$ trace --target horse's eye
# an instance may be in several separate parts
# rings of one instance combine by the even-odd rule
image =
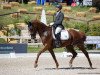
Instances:
[[[32,26],[29,26],[29,29],[32,29]]]

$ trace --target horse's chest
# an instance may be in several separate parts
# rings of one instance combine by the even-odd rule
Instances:
[[[44,35],[42,36],[47,37],[48,33],[47,31],[42,34]]]
[[[46,39],[48,35],[48,32],[46,32],[48,31],[44,32],[41,39],[43,40],[47,40]]]

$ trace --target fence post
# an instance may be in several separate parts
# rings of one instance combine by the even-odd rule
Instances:
[[[9,43],[9,37],[8,39],[9,29],[7,27],[7,43]]]
[[[18,16],[19,12],[17,12],[17,19],[19,15]]]

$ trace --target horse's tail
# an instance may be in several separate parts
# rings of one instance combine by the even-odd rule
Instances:
[[[80,33],[82,37],[81,40],[86,41],[86,37],[85,33],[81,32]]]
[[[86,36],[83,36],[82,40],[83,38],[83,41],[86,41]]]

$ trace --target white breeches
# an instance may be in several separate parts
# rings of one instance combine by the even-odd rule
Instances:
[[[55,35],[56,34],[60,32],[61,32],[62,28],[58,27],[57,27],[55,31]]]

